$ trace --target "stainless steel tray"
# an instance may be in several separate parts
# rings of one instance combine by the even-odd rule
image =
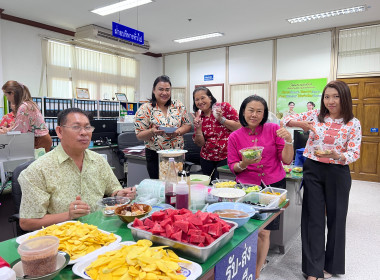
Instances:
[[[237,223],[230,221],[226,221],[231,227],[230,231],[225,233],[217,239],[211,244],[205,247],[199,247],[194,245],[188,244],[170,239],[165,237],[155,235],[150,232],[135,228],[131,225],[134,223],[129,223],[128,227],[131,231],[135,241],[142,239],[146,239],[151,240],[154,244],[164,245],[168,246],[175,250],[181,257],[188,258],[195,261],[199,263],[204,263],[209,257],[215,253],[229,241],[233,237],[234,231],[237,227]],[[142,221],[146,218],[142,219]]]

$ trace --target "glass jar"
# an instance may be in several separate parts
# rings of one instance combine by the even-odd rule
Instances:
[[[173,149],[168,149],[170,150],[165,150],[157,151],[157,152],[159,156],[159,180],[165,180],[167,171],[168,169],[169,162],[169,158],[174,158],[174,160],[177,173],[178,172],[182,171],[184,167],[185,157],[187,150]]]

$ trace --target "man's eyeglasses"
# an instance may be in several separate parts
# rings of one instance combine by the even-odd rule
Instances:
[[[95,129],[96,128],[92,126],[88,126],[84,127],[76,125],[72,126],[61,125],[63,126],[61,127],[66,127],[71,129],[76,132],[80,132],[83,128],[86,132],[93,132]]]

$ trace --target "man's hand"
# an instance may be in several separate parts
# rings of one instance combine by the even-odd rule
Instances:
[[[112,193],[112,196],[120,196],[127,197],[132,200],[136,197],[136,188],[134,187],[128,187],[126,188],[121,189],[123,190],[114,191],[116,192]]]
[[[80,196],[77,196],[75,201],[70,204],[69,209],[69,218],[71,219],[75,219],[89,214],[90,212],[90,206],[86,203],[83,201],[82,201]]]

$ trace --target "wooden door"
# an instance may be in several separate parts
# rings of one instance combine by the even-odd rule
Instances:
[[[352,179],[368,181],[380,182],[380,110],[380,77],[374,77],[372,78],[354,78],[340,79],[348,84],[350,88],[353,102],[353,112],[356,118],[360,119],[362,130],[362,138],[360,159],[354,163],[350,165]]]
[[[209,89],[214,97],[216,98],[217,102],[224,102],[224,84],[206,84],[204,85],[195,85],[195,88],[200,87],[205,87]]]

